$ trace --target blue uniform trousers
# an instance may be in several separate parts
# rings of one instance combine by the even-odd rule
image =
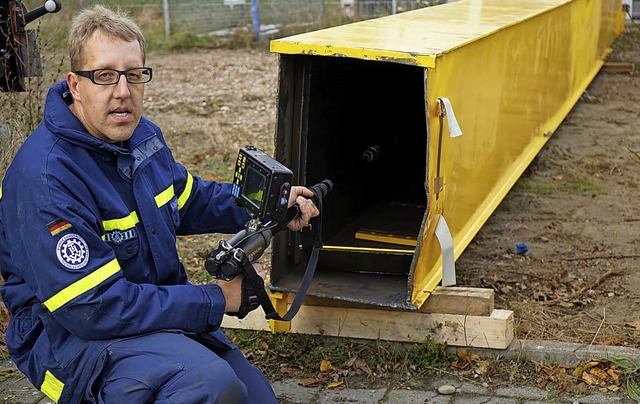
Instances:
[[[167,332],[159,332],[116,342],[108,348],[105,364],[91,377],[94,381],[85,394],[86,402],[109,403],[182,403],[186,404],[207,403],[278,403],[273,390],[263,374],[255,367],[248,362],[239,349],[212,349],[182,334]]]

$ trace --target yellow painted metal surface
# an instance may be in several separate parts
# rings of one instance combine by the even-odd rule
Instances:
[[[429,174],[435,173],[437,157],[439,152],[444,186],[437,203],[430,206],[429,219],[443,212],[453,236],[455,258],[460,255],[578,100],[603,64],[614,38],[620,33],[621,6],[618,2],[577,0],[568,2],[537,2],[541,7],[556,4],[526,19],[515,21],[509,26],[438,57],[435,68],[427,71],[427,98],[430,138],[434,139],[440,125],[435,106],[437,98],[444,97],[450,99],[463,136],[450,138],[445,122],[442,151],[434,141],[429,142]],[[438,242],[431,236],[435,224],[426,225],[421,252],[424,259],[420,259],[414,271],[412,302],[420,306],[440,280],[438,256],[427,252],[439,250]],[[432,185],[436,176],[431,175],[428,181]],[[509,8],[521,2],[509,1]]]
[[[278,313],[281,316],[285,315],[288,309],[288,294],[279,292],[270,292],[270,298],[275,309]],[[291,327],[291,323],[285,321],[269,320],[269,326],[273,333],[289,332]]]
[[[414,11],[293,36],[271,42],[271,52],[291,54],[312,54],[324,56],[341,56],[365,59],[398,62],[433,68],[437,57],[496,32],[571,2],[570,0],[508,0],[472,0],[458,2],[435,7],[430,7]],[[600,4],[599,0],[592,3]]]
[[[624,17],[620,0],[464,0],[438,6],[280,39],[271,42],[271,50],[278,53],[362,59],[419,66],[425,69],[425,118],[427,122],[427,154],[426,181],[429,200],[416,250],[417,258],[410,274],[411,303],[420,307],[442,279],[440,246],[434,232],[440,216],[444,214],[453,238],[455,258],[459,256],[572,108],[602,66],[614,39],[622,32]],[[450,101],[463,134],[452,138],[447,125],[449,117],[442,119],[437,114],[437,101],[444,97]]]

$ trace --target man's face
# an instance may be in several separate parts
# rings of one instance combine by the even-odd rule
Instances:
[[[96,85],[88,78],[79,76],[74,73],[67,73],[67,80],[75,102],[71,106],[72,112],[77,116],[89,133],[98,138],[110,142],[125,141],[129,139],[139,122],[143,112],[143,106],[144,84],[129,84],[122,74],[117,84],[109,85]],[[126,41],[108,36],[97,30],[91,36],[84,49],[84,66],[77,70],[91,70],[105,68],[124,70],[143,66],[143,56],[141,48],[137,41]]]

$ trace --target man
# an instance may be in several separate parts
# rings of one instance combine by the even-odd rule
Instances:
[[[56,402],[145,403],[276,402],[274,393],[264,376],[229,342],[219,329],[224,313],[237,313],[248,309],[242,299],[242,276],[228,282],[197,286],[189,284],[176,250],[176,235],[210,232],[235,233],[250,219],[245,210],[234,205],[229,184],[203,181],[175,162],[158,127],[142,116],[144,85],[152,79],[152,69],[145,66],[145,41],[138,27],[125,16],[99,6],[80,13],[72,22],[68,41],[71,69],[65,81],[52,86],[46,99],[43,122],[23,144],[6,173],[0,189],[0,269],[5,282],[1,292],[11,316],[5,339],[12,358],[33,384]],[[309,198],[313,193],[303,187],[293,187],[290,204],[298,203],[301,213],[288,227],[296,232],[319,212]]]

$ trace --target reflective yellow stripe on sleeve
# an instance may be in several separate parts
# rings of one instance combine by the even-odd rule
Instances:
[[[64,384],[58,379],[48,370],[45,373],[45,377],[40,389],[47,396],[56,403],[58,402],[61,396],[62,392],[64,388]]]
[[[171,185],[166,189],[159,194],[154,197],[157,207],[161,207],[171,200],[171,198],[175,195],[173,185]]]
[[[0,201],[2,198],[2,187],[0,184]]]
[[[85,277],[68,286],[44,302],[44,305],[52,312],[61,307],[68,302],[100,284],[107,279],[119,271],[120,267],[117,259],[114,259]]]
[[[118,219],[104,220],[102,223],[105,231],[118,230],[126,230],[134,227],[139,221],[139,219],[136,212],[134,211],[127,216],[123,218]]]
[[[191,193],[193,186],[193,178],[191,174],[187,172],[188,177],[187,178],[187,182],[185,188],[181,194],[178,199],[178,209],[180,209],[184,206],[191,194]]]

